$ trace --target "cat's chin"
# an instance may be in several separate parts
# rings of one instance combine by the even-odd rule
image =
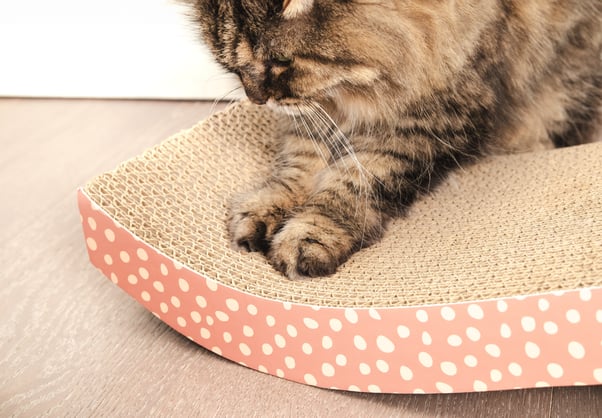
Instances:
[[[302,114],[307,112],[308,105],[298,101],[285,100],[287,101],[278,101],[273,99],[269,99],[266,103],[267,107],[275,112],[291,116],[298,116]]]

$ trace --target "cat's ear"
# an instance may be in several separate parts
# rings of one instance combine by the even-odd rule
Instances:
[[[314,4],[314,0],[283,0],[283,17],[286,19],[291,19],[299,16],[311,10]]]

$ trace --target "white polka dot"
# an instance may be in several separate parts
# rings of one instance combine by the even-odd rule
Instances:
[[[283,370],[281,369],[277,369],[276,372],[276,376],[281,377],[279,378],[284,378],[285,376],[285,374]]]
[[[377,359],[376,365],[377,369],[382,373],[388,373],[390,369],[390,368],[389,364],[385,361],[381,359],[379,359],[378,361]]]
[[[541,388],[550,387],[550,384],[547,382],[543,381],[539,381],[535,383],[535,387],[537,388]]]
[[[168,268],[167,267],[164,263],[161,263],[160,266],[160,271],[163,276],[168,276],[169,272]]]
[[[485,347],[485,351],[491,356],[497,358],[499,358],[501,354],[501,349],[495,344],[487,344]]]
[[[226,305],[229,310],[233,312],[237,312],[239,309],[239,304],[236,299],[229,298],[227,299],[226,300]]]
[[[138,270],[139,275],[142,279],[147,280],[149,279],[150,275],[147,269],[143,267],[140,267]]]
[[[399,325],[397,328],[397,334],[398,334],[400,338],[405,339],[409,337],[410,335],[410,331],[408,327],[403,325]]]
[[[273,348],[270,344],[266,343],[265,342],[262,346],[262,351],[264,354],[269,356],[270,355],[273,353]]]
[[[411,381],[413,378],[414,377],[413,372],[409,367],[405,366],[401,366],[400,369],[400,374],[401,378],[405,381]]]
[[[135,285],[138,283],[138,279],[136,275],[130,274],[127,279],[130,284]]]
[[[322,339],[322,347],[327,350],[331,349],[333,346],[333,342],[332,338],[328,336],[324,336]]]
[[[294,369],[296,366],[296,362],[294,358],[290,356],[286,356],[284,360],[285,360],[285,364],[288,369]]]
[[[255,316],[257,315],[258,311],[258,310],[255,305],[251,304],[250,303],[247,307],[247,311],[250,315]]]
[[[473,327],[469,327],[468,329],[467,327],[466,334],[467,336],[471,341],[476,342],[480,340],[481,336],[480,331],[477,329]]]
[[[244,326],[243,327],[243,335],[247,337],[252,337],[254,336],[254,332],[253,328],[247,325],[246,325]]]
[[[600,309],[596,311],[596,320],[598,323],[602,323],[602,309]]]
[[[114,242],[116,237],[114,231],[111,229],[105,229],[104,234],[106,239],[110,242]]]
[[[87,220],[89,226],[91,230],[95,231],[97,228],[97,224],[94,218],[90,217],[88,217]]]
[[[368,387],[368,392],[373,393],[381,393],[382,391],[379,386],[372,384],[371,383]]]
[[[311,374],[310,375],[309,373],[304,375],[304,381],[309,385],[315,386],[317,385],[317,381],[315,377]]]
[[[292,303],[290,302],[283,302],[283,307],[286,311],[290,311],[292,308]]]
[[[329,321],[330,328],[334,331],[337,332],[341,331],[342,327],[342,322],[338,319],[334,318]]]
[[[164,292],[164,286],[161,282],[157,281],[154,281],[153,283],[153,287],[157,292],[162,293]]]
[[[377,309],[371,308],[367,311],[369,312],[369,316],[373,319],[377,320],[381,320],[382,319],[380,313],[376,310]]]
[[[442,393],[453,393],[453,389],[450,385],[443,382],[436,382],[436,388]]]
[[[473,388],[475,392],[483,392],[488,390],[488,387],[486,383],[479,380],[475,380],[473,384]]]
[[[220,347],[215,346],[213,347],[212,347],[211,351],[216,354],[221,356],[222,355],[222,351]],[[238,363],[244,366],[245,366],[245,364],[241,362],[240,363]]]
[[[480,320],[484,318],[484,313],[482,309],[479,305],[473,304],[472,304],[468,306],[468,315],[474,319]]]
[[[249,356],[251,355],[251,351],[250,347],[246,344],[244,343],[240,343],[239,345],[239,349],[241,353],[245,356]]]
[[[181,270],[185,267],[182,264],[175,260],[174,259],[173,264],[174,268],[177,270]]]
[[[578,359],[583,359],[585,356],[585,349],[581,343],[574,341],[573,341],[569,343],[568,348],[569,353],[573,358]]]
[[[124,263],[129,263],[130,259],[130,255],[125,251],[121,251],[119,256],[121,261]]]
[[[222,311],[216,311],[215,314],[216,317],[219,321],[224,322],[228,322],[229,320],[230,319],[228,314]]]
[[[395,346],[393,342],[389,339],[387,337],[380,335],[382,336],[378,336],[376,341],[377,345],[377,346],[381,352],[386,353],[391,353],[395,351]]]
[[[584,288],[586,289],[581,289],[579,292],[580,298],[583,302],[587,302],[591,300],[592,296],[592,294],[591,289]]]
[[[178,283],[179,287],[182,292],[188,292],[190,289],[189,283],[184,279],[183,278],[179,278]]]
[[[267,315],[269,316],[266,316],[266,324],[270,327],[274,327],[276,323],[276,320],[274,316],[270,315]]]
[[[190,314],[192,321],[198,324],[199,323],[202,321],[202,318],[199,312],[195,311],[192,311]]]
[[[146,302],[149,302],[151,300],[151,296],[147,291],[143,291],[141,294],[141,299]]]
[[[549,375],[554,378],[558,379],[562,377],[564,375],[564,371],[561,365],[560,365],[556,363],[551,363],[547,365],[547,370]]]
[[[148,255],[146,251],[142,248],[138,248],[136,252],[138,258],[143,261],[147,261],[148,259]]]
[[[327,377],[331,377],[335,375],[335,369],[333,365],[329,363],[323,363],[322,366],[322,374]]]
[[[180,308],[181,304],[181,303],[178,297],[174,296],[172,296],[170,300],[172,305],[177,308]]]
[[[92,251],[96,251],[98,248],[98,246],[96,242],[92,237],[88,237],[86,240],[87,247]]]
[[[492,382],[499,382],[502,380],[503,376],[503,375],[501,371],[496,369],[494,369],[490,371],[490,378]]]
[[[111,273],[110,276],[111,281],[115,284],[117,284],[119,282],[118,278],[115,273]]]
[[[506,312],[508,309],[508,303],[503,300],[498,300],[497,303],[497,310],[502,313]]]
[[[161,312],[165,314],[166,313],[169,311],[169,308],[167,304],[163,302],[160,303],[160,308]]]
[[[428,346],[432,344],[432,338],[430,334],[426,331],[423,331],[422,336],[422,343],[427,346]]]
[[[211,336],[211,334],[209,330],[205,328],[201,328],[200,333],[200,334],[203,339],[209,339]]]
[[[214,324],[214,320],[212,316],[208,315],[205,317],[206,323],[210,326],[212,326]]]
[[[358,335],[357,334],[354,338],[354,345],[358,350],[362,350],[362,351],[367,349],[367,344],[365,340],[362,336]]]
[[[105,264],[109,265],[109,266],[113,265],[113,259],[111,255],[110,254],[106,254],[104,257],[104,260]]]
[[[371,372],[371,368],[368,364],[364,363],[360,363],[359,368],[360,373],[363,375],[369,375]]]
[[[308,355],[312,354],[313,350],[313,347],[308,343],[304,343],[302,346],[302,351],[307,355]]]
[[[526,316],[521,319],[521,325],[524,331],[527,332],[532,332],[535,330],[536,326],[536,322],[534,318],[529,316]]]
[[[453,308],[449,307],[443,307],[441,310],[441,315],[443,319],[448,321],[452,321],[455,319],[456,315],[456,314]]]
[[[319,326],[318,322],[315,320],[311,318],[304,318],[303,321],[306,327],[310,329],[317,329]]]
[[[550,306],[550,304],[548,300],[544,298],[542,298],[538,300],[538,307],[540,311],[544,312],[548,310]]]
[[[464,363],[469,367],[475,368],[478,364],[478,361],[476,357],[472,355],[467,355],[464,359]]]
[[[416,317],[419,322],[424,323],[428,321],[429,317],[428,318],[428,313],[424,310],[421,309],[416,312]]]
[[[414,388],[413,394],[423,394],[427,393],[422,389],[419,388],[415,389]]]
[[[453,347],[457,347],[461,346],[462,342],[463,342],[461,337],[457,335],[453,334],[454,335],[450,335],[447,340],[448,344]]]
[[[204,309],[205,308],[207,307],[207,303],[206,299],[202,296],[196,296],[196,298],[195,299],[198,306]]]
[[[440,367],[443,373],[447,375],[448,376],[455,376],[457,373],[457,367],[454,363],[449,361],[446,361],[441,363]]]
[[[186,327],[187,323],[187,321],[182,317],[177,317],[177,322],[180,327]]]
[[[545,332],[550,335],[554,335],[558,333],[558,327],[556,323],[551,321],[546,321],[543,327]]]
[[[423,366],[428,368],[432,367],[433,363],[433,360],[429,353],[424,352],[420,352],[418,357],[419,361]]]
[[[353,309],[349,308],[346,308],[344,312],[344,315],[348,322],[355,324],[358,322],[358,316],[357,312]]]
[[[566,316],[567,321],[568,321],[573,324],[576,324],[580,322],[581,318],[581,316],[579,312],[575,309],[570,309],[572,310],[567,311]]]
[[[276,334],[274,337],[274,339],[276,346],[280,348],[284,348],[286,346],[286,342],[285,338],[281,335],[280,334]]]
[[[342,354],[338,354],[335,359],[336,364],[342,367],[347,365],[347,360],[346,356]]]
[[[215,292],[218,290],[218,283],[214,280],[207,278],[206,281],[206,285],[209,290]]]
[[[541,351],[538,345],[533,342],[527,342],[525,345],[525,352],[528,357],[532,359],[538,358],[540,355]]]
[[[262,365],[259,365],[257,368],[257,370],[263,373],[268,373],[268,371],[266,367]]]
[[[514,376],[517,377],[521,376],[523,372],[522,367],[517,363],[514,362],[509,364],[508,369],[509,373]]]
[[[552,292],[552,294],[555,296],[560,297],[564,296],[565,292],[565,290],[557,290]]]
[[[593,371],[593,376],[596,381],[600,383],[602,383],[602,368],[598,368]]]
[[[287,333],[290,337],[294,338],[297,337],[298,333],[296,327],[290,324],[286,326],[287,332]]]
[[[500,335],[504,338],[509,338],[512,336],[512,332],[510,327],[508,324],[504,323],[500,326]]]

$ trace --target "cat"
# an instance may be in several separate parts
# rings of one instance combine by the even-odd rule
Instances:
[[[249,101],[290,115],[290,132],[284,136],[270,176],[255,190],[235,196],[230,209],[228,229],[235,250],[263,252],[274,268],[292,279],[330,275],[355,252],[380,240],[390,220],[402,216],[418,197],[430,191],[453,170],[489,155],[575,145],[591,141],[602,117],[602,0],[192,0],[195,21],[205,42],[223,68],[239,76]]]

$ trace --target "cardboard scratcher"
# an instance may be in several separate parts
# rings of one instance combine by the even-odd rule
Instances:
[[[95,179],[79,190],[79,203],[86,242],[92,264],[146,308],[183,335],[218,354],[253,369],[306,384],[355,391],[410,393],[459,392],[602,383],[602,188],[601,179],[602,143],[542,152],[493,158],[458,172],[413,207],[407,217],[393,222],[382,242],[355,254],[333,277],[292,281],[275,272],[260,254],[240,254],[230,249],[225,224],[227,204],[234,193],[253,187],[266,174],[283,121],[268,110],[244,103],[237,104]]]

